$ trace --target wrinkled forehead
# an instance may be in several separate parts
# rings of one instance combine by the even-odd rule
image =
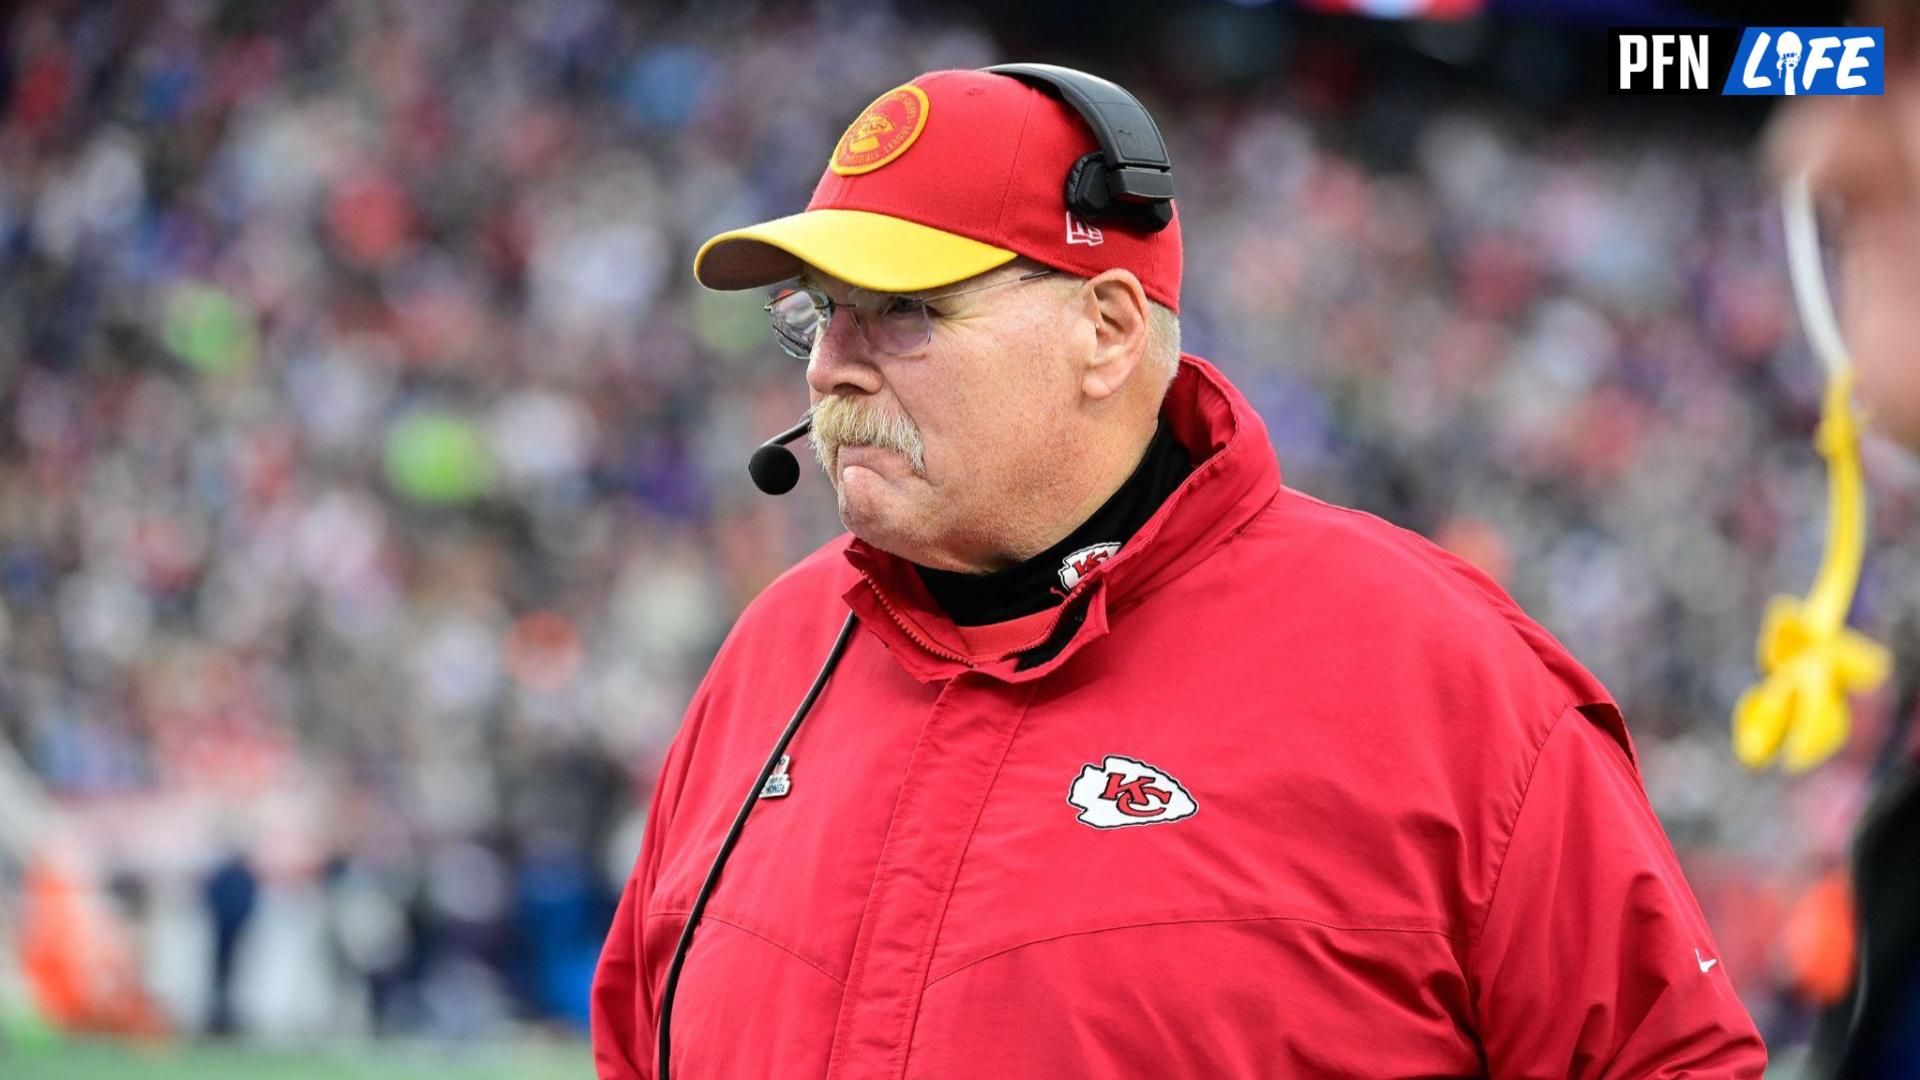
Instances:
[[[810,264],[805,264],[793,282],[800,288],[816,290],[837,301],[842,301],[857,297],[899,297],[916,299],[965,290],[1012,276],[1014,272],[1024,272],[1032,268],[1024,266],[1024,260],[1015,260],[1010,263],[994,268],[972,277],[960,279],[940,286],[911,292],[885,293],[851,285]]]
[[[800,288],[819,291],[836,300],[845,300],[855,294],[866,296],[876,295],[874,291],[853,286],[814,266],[807,264],[802,267],[794,282]]]
[[[986,281],[993,276],[993,271],[974,277],[912,292],[881,292],[847,283],[810,263],[801,264],[801,274],[796,280],[802,288],[815,288],[838,300],[843,300],[852,294],[863,296],[927,296],[977,281]]]

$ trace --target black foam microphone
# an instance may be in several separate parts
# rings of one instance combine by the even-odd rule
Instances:
[[[750,458],[748,470],[753,481],[760,490],[769,495],[784,494],[793,489],[798,481],[800,473],[799,463],[793,453],[786,448],[787,444],[807,434],[812,426],[810,414],[798,424],[768,440],[756,449]]]

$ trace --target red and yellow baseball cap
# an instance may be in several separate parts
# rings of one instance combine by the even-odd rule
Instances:
[[[1092,132],[1071,106],[1011,76],[969,70],[930,72],[884,94],[862,111],[841,137],[805,212],[713,236],[696,253],[695,276],[704,286],[724,290],[762,287],[794,277],[808,264],[851,285],[884,292],[922,292],[973,277],[1020,256],[1085,278],[1115,267],[1132,271],[1152,299],[1177,311],[1183,261],[1179,217],[1159,232],[1082,221],[1067,209],[1065,181],[1076,160],[1099,148]]]

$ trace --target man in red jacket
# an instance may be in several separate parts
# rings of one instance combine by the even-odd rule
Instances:
[[[595,1059],[604,1080],[655,1077],[663,1008],[673,1078],[753,1078],[1760,1077],[1766,1057],[1643,791],[1623,720],[1603,688],[1485,577],[1411,533],[1285,489],[1262,421],[1216,367],[1177,351],[1181,239],[1157,129],[1123,91],[1078,73],[939,71],[887,92],[847,128],[805,213],[714,237],[696,258],[696,276],[715,289],[799,282],[768,305],[783,346],[807,360],[815,447],[849,530],[776,581],[744,612],[700,687],[660,775],[640,855],[603,954],[593,997]],[[851,637],[770,779],[758,777],[850,615]],[[677,966],[674,955],[744,797],[751,808]]]

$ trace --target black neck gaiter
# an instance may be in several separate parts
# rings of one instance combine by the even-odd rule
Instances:
[[[1098,510],[1061,540],[1039,554],[1015,566],[985,574],[963,573],[916,567],[932,595],[958,626],[986,625],[1030,615],[1058,604],[1078,577],[1130,539],[1193,470],[1189,455],[1162,419],[1137,469]]]

